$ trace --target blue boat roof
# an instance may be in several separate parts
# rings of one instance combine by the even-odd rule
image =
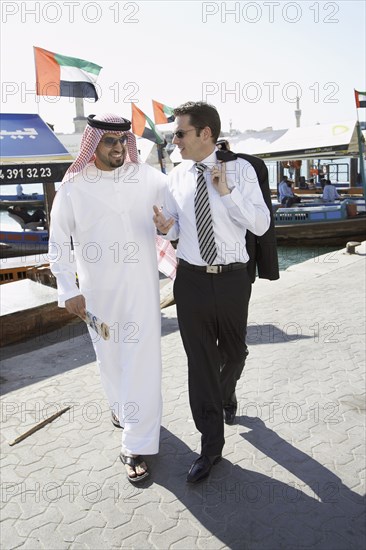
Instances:
[[[42,119],[38,114],[24,114],[2,113],[0,116],[0,161],[3,165],[19,163],[65,162],[74,160],[73,158],[56,136],[51,129]]]

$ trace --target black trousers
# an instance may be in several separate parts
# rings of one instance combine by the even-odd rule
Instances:
[[[247,324],[248,307],[251,291],[251,283],[246,268],[217,274],[208,274],[202,271],[193,271],[182,266],[178,266],[174,289],[178,320],[181,336],[188,360],[189,397],[192,414],[197,428],[201,433],[201,454],[216,455],[221,454],[224,444],[223,405],[232,403],[232,395],[242,372],[247,354],[247,348],[245,343]]]

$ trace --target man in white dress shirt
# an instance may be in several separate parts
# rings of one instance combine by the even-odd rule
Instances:
[[[161,322],[157,257],[155,244],[156,232],[151,216],[152,205],[162,203],[167,177],[150,166],[139,162],[135,137],[130,131],[130,122],[116,115],[107,114],[99,117],[90,116],[82,140],[80,154],[68,171],[56,196],[52,210],[49,255],[52,270],[57,279],[60,306],[84,319],[87,310],[110,326],[110,340],[104,340],[90,330],[103,385],[112,413],[112,423],[123,428],[120,459],[125,465],[129,481],[134,482],[140,481],[148,475],[147,465],[142,456],[158,453],[162,410],[161,389]]]
[[[192,464],[187,477],[187,482],[196,483],[208,476],[213,465],[220,460],[224,443],[224,412],[226,405],[231,405],[231,419],[235,418],[236,406],[235,387],[243,369],[247,353],[246,336],[248,305],[251,292],[251,282],[246,269],[249,257],[246,248],[246,229],[259,236],[266,232],[270,224],[270,215],[262,195],[254,169],[246,160],[239,159],[219,165],[216,156],[216,144],[220,131],[220,118],[216,108],[203,102],[189,102],[175,109],[177,127],[172,142],[177,144],[184,161],[169,174],[168,187],[162,212],[156,206],[154,220],[158,231],[171,240],[179,239],[177,250],[178,267],[174,288],[180,330],[188,361],[189,395],[191,410],[197,428],[201,434],[201,455]],[[197,206],[197,200],[201,169],[207,190],[211,214],[204,230],[212,223],[214,252],[211,260],[203,259],[206,254],[204,243],[200,242],[201,227],[199,219],[201,206]]]

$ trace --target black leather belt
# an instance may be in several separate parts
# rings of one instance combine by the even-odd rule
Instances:
[[[178,259],[178,265],[185,268],[195,271],[201,271],[205,272],[209,274],[217,274],[225,272],[238,270],[247,268],[247,263],[233,263],[225,265],[213,265],[201,266],[193,265],[179,258]]]

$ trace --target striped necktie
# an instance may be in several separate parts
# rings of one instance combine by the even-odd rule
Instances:
[[[212,265],[217,256],[211,213],[208,191],[205,178],[203,174],[206,167],[203,163],[196,163],[196,168],[198,173],[197,178],[197,185],[194,202],[199,248],[202,259],[206,261],[208,265]]]

